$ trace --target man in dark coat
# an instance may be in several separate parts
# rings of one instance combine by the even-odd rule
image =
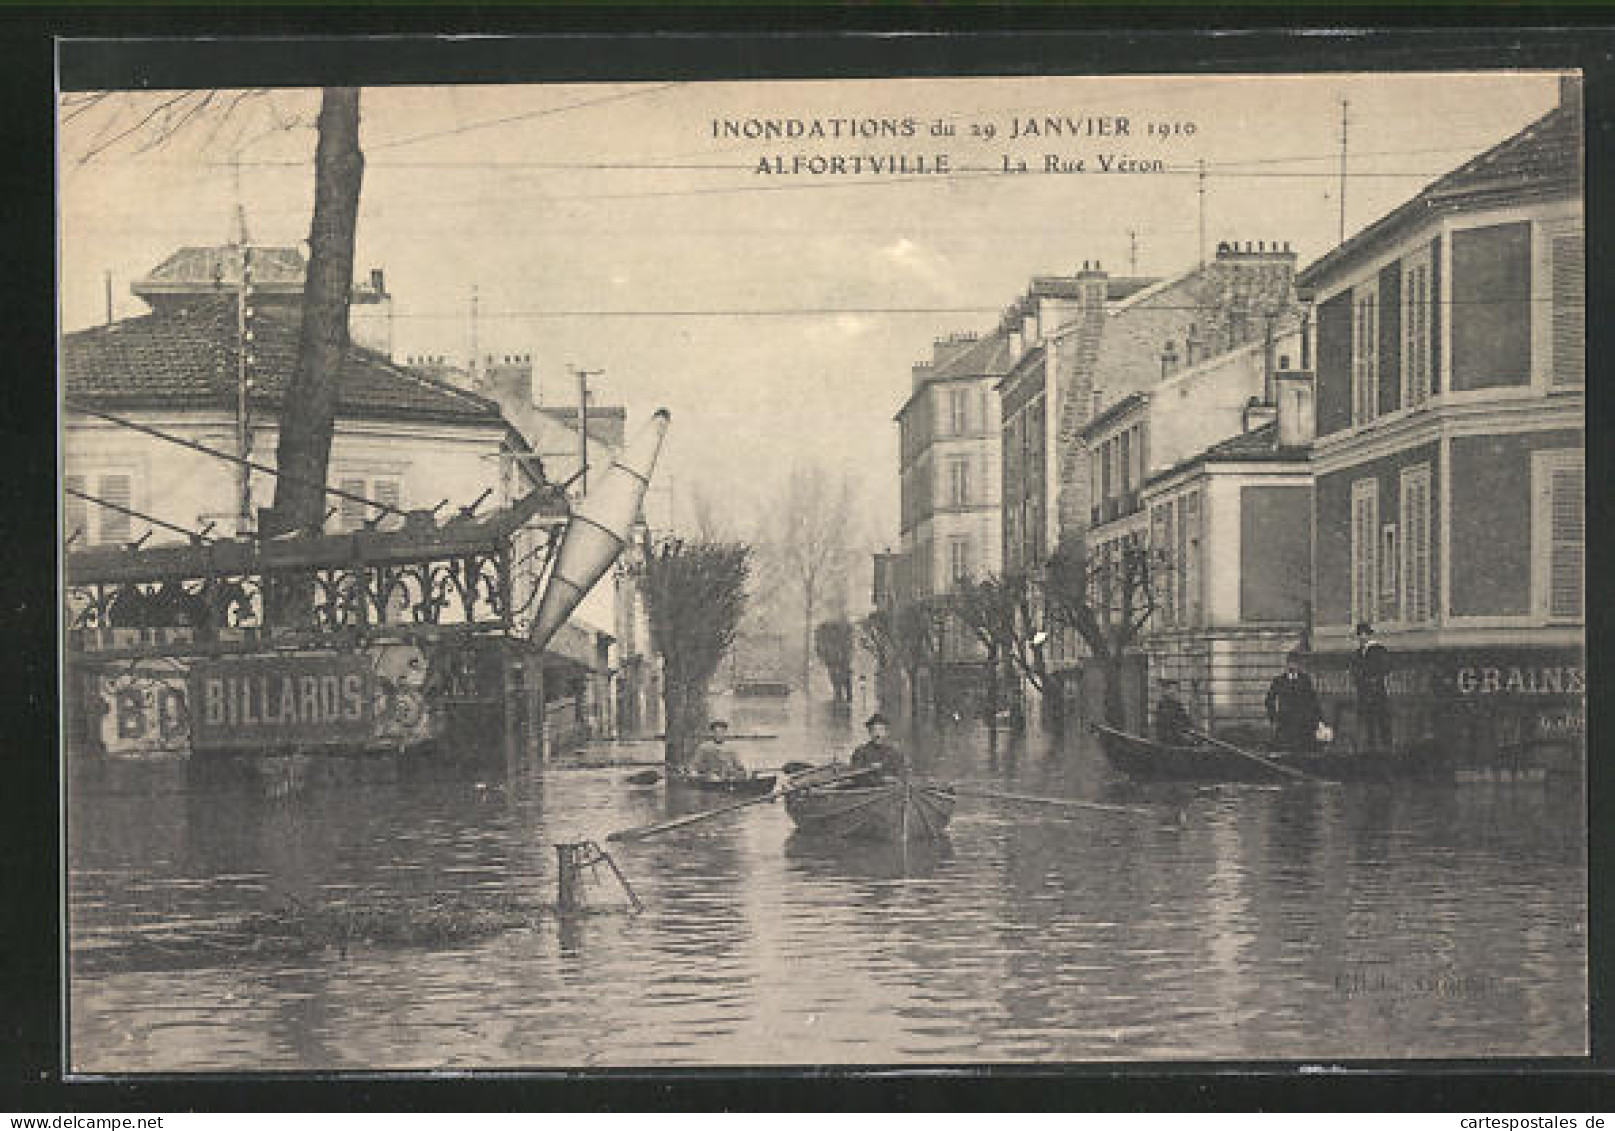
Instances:
[[[1317,727],[1322,717],[1320,705],[1313,682],[1303,669],[1301,653],[1292,650],[1287,657],[1285,670],[1271,682],[1265,701],[1267,717],[1275,729],[1275,744],[1280,749],[1290,751],[1311,751],[1315,748]]]
[[[1165,745],[1183,745],[1189,741],[1193,730],[1193,722],[1182,702],[1177,698],[1177,680],[1162,680],[1162,692],[1157,702],[1155,714],[1155,738]]]
[[[1372,626],[1364,621],[1356,626],[1357,649],[1352,658],[1350,668],[1355,692],[1359,742],[1361,748],[1389,752],[1392,748],[1392,734],[1389,696],[1387,681],[1390,671],[1390,658],[1387,648],[1375,639]]]
[[[870,717],[866,724],[870,736],[869,741],[859,746],[851,756],[851,766],[856,769],[874,767],[879,769],[882,777],[897,777],[906,772],[906,761],[902,752],[888,741],[889,725],[884,715],[877,713]]]

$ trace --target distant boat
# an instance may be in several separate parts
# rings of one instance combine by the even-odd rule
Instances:
[[[1247,750],[1228,743],[1169,744],[1095,724],[1108,763],[1136,780],[1153,780],[1246,783],[1291,783],[1304,778],[1338,781],[1386,780],[1436,776],[1440,770],[1425,760],[1404,754],[1378,754]]]
[[[868,840],[897,843],[940,839],[951,818],[956,801],[952,790],[943,786],[917,784],[905,779],[869,786],[843,785],[806,790],[786,796],[786,811],[802,834],[852,840]]]

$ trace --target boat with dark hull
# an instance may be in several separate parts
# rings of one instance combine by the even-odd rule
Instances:
[[[801,834],[811,836],[896,843],[938,840],[947,828],[957,801],[952,789],[903,779],[871,785],[849,784],[811,788],[787,795],[785,808]]]
[[[1101,725],[1094,725],[1108,763],[1136,780],[1285,784],[1304,780],[1347,781],[1382,781],[1440,776],[1440,767],[1405,754],[1309,753],[1246,749],[1227,743],[1168,744]]]

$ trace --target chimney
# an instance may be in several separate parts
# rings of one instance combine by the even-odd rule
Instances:
[[[384,271],[380,268],[372,268],[370,274],[370,281],[372,289],[380,296],[386,296],[386,291],[384,277]]]
[[[1279,447],[1285,448],[1299,448],[1310,444],[1315,434],[1314,392],[1313,375],[1306,371],[1281,369],[1275,375]]]
[[[1165,380],[1174,374],[1179,369],[1179,355],[1173,342],[1167,341],[1161,354],[1161,379]]]
[[[1185,343],[1185,366],[1192,369],[1204,359],[1204,344],[1200,337],[1197,324],[1191,323],[1188,328]]]
[[[1027,311],[1022,316],[1022,334],[1023,348],[1030,348],[1038,342],[1040,336],[1037,315],[1032,311]]]
[[[1272,423],[1276,419],[1277,411],[1274,405],[1265,403],[1259,398],[1252,396],[1245,406],[1242,415],[1243,431],[1248,433]]]

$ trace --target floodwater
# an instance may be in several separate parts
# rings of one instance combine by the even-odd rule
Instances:
[[[773,802],[641,843],[608,845],[646,909],[635,915],[606,869],[586,892],[594,913],[562,919],[553,914],[557,843],[594,838],[713,803],[626,784],[627,769],[552,769],[521,776],[314,786],[277,798],[244,784],[192,787],[170,769],[75,792],[69,808],[70,1068],[77,1072],[422,1069],[1247,1059],[1323,1062],[1368,1058],[1581,1055],[1586,1051],[1586,877],[1582,794],[1562,784],[1139,786],[1120,780],[1085,739],[1008,741],[959,727],[906,739],[921,772],[980,787],[1133,806],[1133,811],[1060,810],[961,798],[948,841],[932,849],[852,848],[803,842]],[[517,903],[533,910],[518,926],[472,940],[411,945],[361,943],[296,957],[240,951],[221,958],[158,947],[276,907],[445,900]],[[747,757],[760,766],[849,747],[845,722],[753,742]]]

